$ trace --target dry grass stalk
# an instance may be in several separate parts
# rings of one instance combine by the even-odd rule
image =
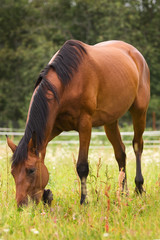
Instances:
[[[99,198],[99,194],[100,194],[98,190],[98,183],[99,173],[101,166],[101,158],[99,158],[99,160],[97,164],[97,170],[96,177],[95,188],[95,192],[97,195],[97,202]]]
[[[119,183],[119,187],[117,191],[117,195],[116,193],[117,196],[118,204],[120,207],[121,203],[121,195],[123,191],[123,184],[125,177],[125,172],[124,174],[123,170],[122,168],[119,174],[118,183]]]
[[[80,179],[77,172],[76,167],[77,164],[76,161],[74,154],[72,152],[73,161],[75,174],[76,174],[78,184],[79,190],[79,195],[81,198],[81,186]]]
[[[6,196],[7,198],[6,200],[8,201],[8,190],[9,182],[8,184],[9,180],[8,177],[9,179],[9,164],[8,151],[8,147],[6,143],[6,162],[7,176],[7,189],[6,194],[7,192]]]
[[[110,205],[110,201],[109,192],[111,185],[107,185],[106,183],[105,191],[105,195],[107,198],[107,210],[106,217],[105,221],[106,219],[105,226],[105,230],[108,234],[109,230],[109,217]]]
[[[101,158],[99,158],[99,160],[97,164],[97,179],[99,176],[99,171],[101,167]]]
[[[160,174],[157,181],[156,180],[156,184],[159,188],[160,186]]]

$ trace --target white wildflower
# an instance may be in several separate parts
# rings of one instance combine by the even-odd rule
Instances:
[[[35,234],[39,234],[39,231],[37,229],[33,228],[32,227],[31,232]]]
[[[7,233],[11,230],[8,228],[6,228],[2,230],[6,233]]]
[[[109,235],[109,233],[105,233],[104,232],[103,237],[108,237]]]
[[[72,216],[73,220],[76,220],[76,215],[75,212]]]

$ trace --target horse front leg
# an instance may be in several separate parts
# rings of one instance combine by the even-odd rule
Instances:
[[[85,114],[83,117],[81,117],[79,125],[79,154],[77,164],[77,172],[80,178],[81,182],[81,197],[80,204],[83,204],[85,201],[87,195],[87,191],[86,182],[89,171],[88,160],[88,152],[90,141],[91,135],[92,123],[91,116]]]

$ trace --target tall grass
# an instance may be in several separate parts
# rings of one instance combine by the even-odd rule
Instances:
[[[135,165],[135,157],[131,147],[127,147],[127,174],[129,193],[129,197],[123,196],[120,200],[117,198],[118,182],[118,167],[114,157],[112,149],[105,149],[105,147],[90,150],[89,155],[90,171],[87,182],[88,192],[88,204],[80,206],[79,187],[79,181],[75,169],[75,158],[77,158],[78,151],[78,147],[67,147],[63,148],[59,146],[49,146],[47,152],[46,160],[45,161],[50,173],[50,179],[47,187],[52,190],[54,198],[51,208],[46,207],[41,203],[37,206],[31,203],[21,211],[17,210],[15,199],[15,190],[14,181],[10,173],[10,166],[9,159],[11,154],[4,144],[0,148],[0,229],[0,239],[61,239],[74,239],[78,240],[99,239],[160,239],[160,222],[159,218],[160,214],[160,149],[144,149],[142,164],[142,168],[145,181],[144,186],[147,192],[141,196],[137,196],[134,191]]]

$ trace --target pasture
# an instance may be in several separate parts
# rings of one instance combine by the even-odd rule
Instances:
[[[160,213],[160,150],[159,145],[155,148],[145,148],[142,157],[142,170],[144,178],[144,187],[146,191],[142,196],[137,196],[134,191],[135,187],[134,179],[135,177],[135,156],[131,146],[126,146],[127,160],[127,175],[129,192],[129,196],[122,197],[117,194],[118,186],[118,167],[111,147],[107,148],[103,145],[97,148],[93,146],[90,148],[89,155],[90,172],[87,180],[88,194],[88,204],[80,206],[80,183],[75,168],[75,160],[78,154],[78,145],[48,145],[45,162],[50,174],[50,178],[47,187],[52,190],[54,199],[51,208],[44,206],[41,202],[37,207],[32,203],[20,210],[17,210],[15,198],[15,186],[14,181],[10,173],[10,162],[11,152],[4,142],[0,147],[0,236],[0,240],[9,239],[69,239],[81,240],[88,239],[128,239],[160,239],[160,223],[159,219]]]

